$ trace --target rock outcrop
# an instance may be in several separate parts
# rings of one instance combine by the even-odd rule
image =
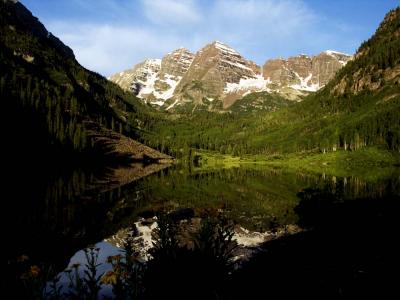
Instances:
[[[143,62],[136,65],[131,69],[113,75],[108,79],[120,85],[124,89],[132,92],[139,97],[150,103],[161,106],[163,105],[165,101],[173,96],[175,88],[186,73],[193,60],[194,55],[185,48],[179,48],[163,57],[163,59],[148,59]]]
[[[182,102],[188,101],[197,104],[203,104],[217,99],[224,101],[227,95],[238,92],[228,88],[231,85],[238,85],[242,79],[255,79],[262,74],[260,68],[253,62],[246,60],[236,51],[230,47],[220,42],[216,41],[198,51],[189,69],[177,87],[175,93],[175,97]]]
[[[263,67],[263,77],[273,85],[280,87],[285,87],[287,86],[297,90],[312,91],[316,91],[327,84],[334,76],[338,70],[342,68],[351,58],[349,55],[331,50],[329,50],[312,57],[302,54],[295,57],[291,57],[286,60],[282,59],[268,60]]]

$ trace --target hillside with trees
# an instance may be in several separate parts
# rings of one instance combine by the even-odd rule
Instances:
[[[341,69],[336,76],[327,86],[316,93],[308,96],[301,102],[289,106],[279,99],[266,100],[271,109],[266,111],[245,112],[236,108],[232,112],[223,114],[204,112],[176,116],[177,121],[160,126],[156,123],[151,131],[161,133],[157,140],[167,149],[190,148],[211,150],[235,155],[285,153],[304,151],[314,151],[323,152],[341,150],[355,150],[368,146],[378,146],[388,150],[400,150],[400,38],[400,9],[398,8],[388,13],[374,35],[360,46],[354,59]],[[247,100],[258,96],[251,94],[238,101],[237,106],[241,104],[246,105]],[[150,136],[144,136],[150,144],[156,141]]]
[[[102,156],[111,151],[105,144],[97,143],[95,136],[100,132],[95,128],[103,128],[137,139],[137,130],[140,125],[139,116],[149,109],[132,95],[124,92],[117,86],[98,74],[85,69],[77,62],[71,49],[54,36],[20,3],[7,2],[1,1],[0,35],[0,94],[2,101],[2,119],[6,133],[10,155],[22,157],[29,155],[46,158],[50,156],[61,157],[65,155],[86,158],[98,155]]]
[[[78,64],[71,50],[45,29],[43,25],[20,3],[1,2],[1,57],[0,92],[4,107],[3,111],[8,140],[23,154],[27,145],[38,147],[37,153],[54,153],[55,148],[64,153],[99,153],[106,151],[91,138],[89,124],[95,124],[135,139],[162,152],[178,158],[192,159],[192,152],[199,149],[240,156],[256,154],[267,155],[275,153],[287,153],[303,151],[318,151],[354,150],[367,146],[380,146],[389,150],[398,150],[400,146],[400,105],[399,64],[400,58],[399,29],[400,17],[399,8],[390,12],[372,37],[361,45],[354,59],[347,64],[327,86],[316,93],[308,96],[300,103],[291,103],[280,97],[263,93],[251,94],[239,100],[230,111],[224,113],[204,111],[173,113],[160,112],[144,104],[133,95],[124,91],[98,74],[87,70]]]

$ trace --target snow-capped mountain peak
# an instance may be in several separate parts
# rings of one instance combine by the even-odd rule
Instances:
[[[214,41],[212,44],[214,47],[222,51],[223,52],[230,54],[239,55],[239,54],[236,50],[225,44],[219,41]]]
[[[333,50],[327,50],[323,52],[329,55],[337,55],[350,56],[350,55],[345,53]]]
[[[140,98],[153,104],[162,106],[166,100],[172,97],[175,89],[192,62],[194,56],[186,49],[182,47],[169,53],[161,59],[148,59],[136,65],[131,69],[114,75],[109,78],[111,80],[118,84],[123,88],[132,92]]]
[[[343,66],[346,65],[347,62],[352,59],[352,56],[348,54],[332,50],[327,50],[322,53],[324,53],[338,60]]]
[[[346,64],[352,57],[344,53],[332,50],[327,50],[315,56],[301,54],[293,57],[267,60],[262,68],[253,62],[244,58],[238,51],[220,41],[214,41],[201,49],[194,55],[187,49],[182,47],[167,54],[161,59],[148,59],[129,70],[113,75],[110,79],[125,89],[131,91],[146,102],[161,106],[166,110],[170,110],[179,106],[184,106],[189,103],[195,106],[209,105],[219,107],[228,108],[238,99],[249,93],[263,91],[280,93],[289,99],[299,101],[304,93],[315,92],[326,84],[342,66]]]

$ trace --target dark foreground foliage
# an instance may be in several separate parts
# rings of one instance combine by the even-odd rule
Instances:
[[[155,233],[155,244],[151,252],[151,259],[145,263],[139,258],[138,254],[134,252],[131,239],[127,239],[124,251],[119,255],[108,257],[108,263],[112,264],[112,269],[100,275],[96,270],[100,264],[98,263],[99,249],[92,247],[85,249],[86,265],[75,264],[65,271],[69,281],[67,288],[60,283],[61,274],[54,276],[52,270],[42,266],[30,265],[27,257],[21,257],[18,263],[22,273],[21,280],[24,287],[24,293],[14,292],[25,299],[99,299],[101,286],[112,285],[111,299],[187,299],[188,295],[193,299],[221,299],[224,287],[233,268],[232,262],[232,252],[236,244],[232,241],[233,233],[233,224],[222,216],[204,218],[198,230],[192,234],[191,239],[184,242],[178,236],[182,233],[178,226],[178,221],[173,219],[173,215],[161,214],[158,218],[158,228]]]
[[[396,195],[373,199],[346,200],[340,191],[332,191],[312,189],[306,189],[299,194],[301,201],[297,208],[300,225],[310,230],[264,244],[263,251],[257,255],[241,270],[235,274],[231,285],[231,299],[252,299],[261,293],[271,299],[282,299],[293,297],[300,299],[320,299],[343,298],[353,299],[368,298],[382,299],[397,298],[400,293],[398,286],[400,259],[398,212],[400,207],[400,198]]]
[[[400,295],[397,286],[400,263],[399,257],[398,234],[399,227],[397,219],[400,203],[398,195],[364,199],[346,200],[341,190],[306,189],[298,194],[301,200],[296,209],[300,217],[299,223],[306,231],[265,243],[257,254],[239,270],[232,267],[232,250],[236,245],[232,242],[233,230],[232,224],[223,218],[205,218],[189,243],[183,245],[179,236],[180,229],[170,215],[161,215],[158,220],[159,226],[155,237],[156,243],[151,252],[152,258],[146,263],[141,262],[132,250],[128,241],[124,254],[108,258],[114,268],[100,276],[92,271],[96,264],[97,250],[92,248],[86,249],[87,259],[86,270],[83,277],[76,271],[79,266],[72,266],[70,291],[66,293],[59,290],[56,278],[52,285],[47,285],[47,298],[58,299],[95,299],[101,285],[112,285],[113,297],[120,299],[250,299],[262,297],[275,299],[290,297],[320,298],[355,298],[371,296],[375,298],[385,298]],[[22,278],[28,288],[26,298],[40,299],[44,297],[42,275],[40,267],[30,266]]]

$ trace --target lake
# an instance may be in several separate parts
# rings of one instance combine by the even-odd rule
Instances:
[[[129,170],[102,170],[102,172],[89,172],[81,169],[59,170],[45,178],[35,175],[33,170],[24,172],[17,184],[11,186],[13,198],[8,205],[5,217],[7,226],[3,238],[7,242],[6,255],[8,261],[14,261],[22,255],[26,255],[34,262],[41,262],[53,265],[56,270],[63,270],[71,263],[78,261],[84,257],[79,250],[96,243],[104,250],[103,258],[119,251],[116,247],[103,241],[122,229],[130,226],[140,218],[152,216],[159,211],[175,211],[187,208],[193,209],[194,215],[199,216],[213,211],[223,212],[243,228],[251,231],[264,232],[292,224],[298,224],[299,218],[296,208],[300,202],[299,193],[307,189],[318,189],[346,201],[362,198],[379,199],[387,195],[400,196],[400,177],[398,169],[382,172],[380,177],[369,181],[350,176],[345,178],[268,168],[264,166],[248,164],[230,168],[210,169],[198,167],[177,165],[171,166],[139,166],[135,174]],[[138,178],[148,173],[152,174],[139,179]]]

